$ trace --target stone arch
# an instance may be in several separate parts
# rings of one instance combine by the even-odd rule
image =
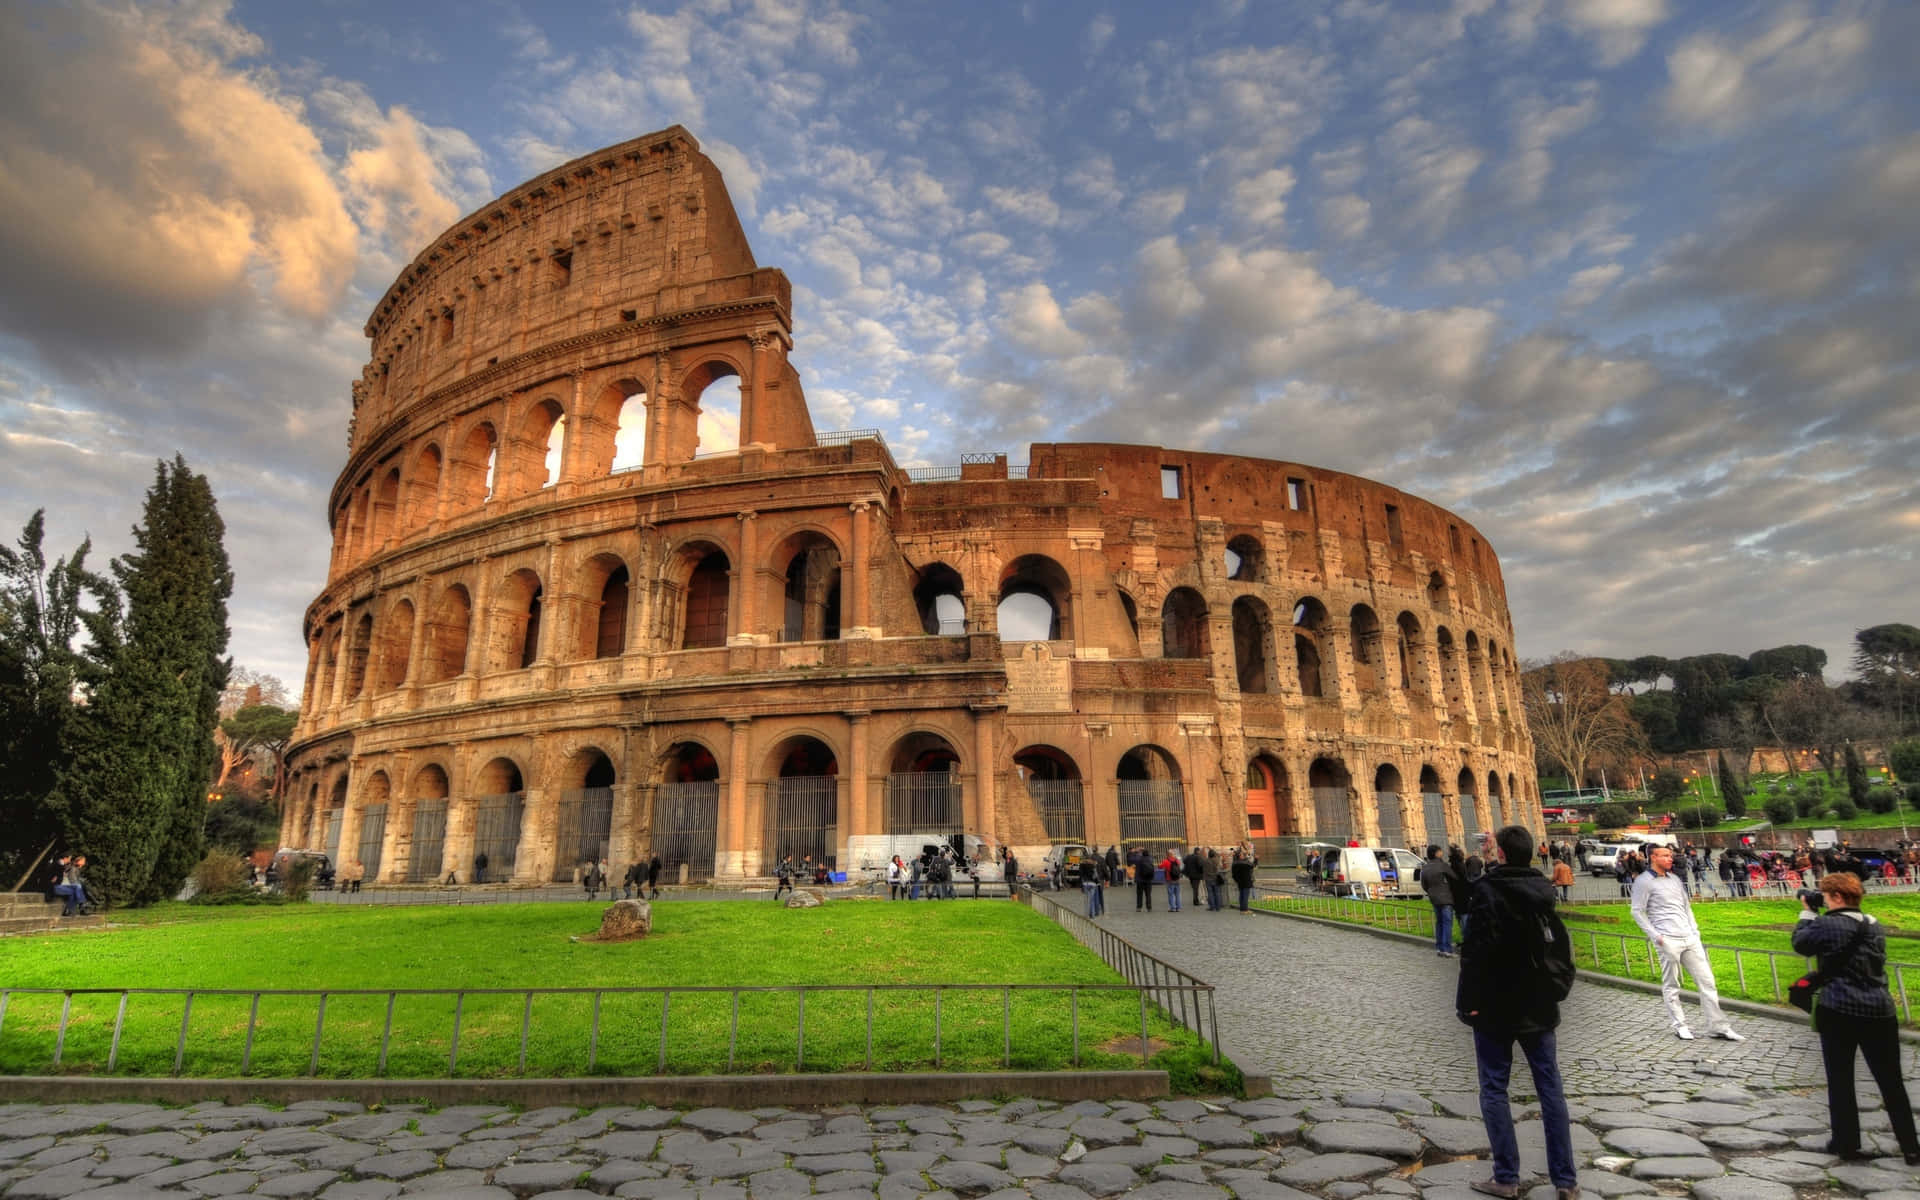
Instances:
[[[428,442],[416,455],[406,481],[403,524],[409,533],[425,528],[437,518],[444,456],[436,443]]]
[[[1494,828],[1484,821],[1479,808],[1479,787],[1471,767],[1463,765],[1456,780],[1456,789],[1462,822],[1464,840],[1471,846],[1476,834]]]
[[[609,382],[600,388],[580,440],[583,478],[593,478],[633,470],[645,465],[650,420],[649,393],[645,383],[634,377],[624,377]]]
[[[662,860],[664,878],[675,880],[683,867],[689,879],[710,879],[715,867],[722,778],[715,750],[697,737],[687,737],[670,744],[656,762],[658,782],[655,791],[648,853]],[[744,764],[730,764],[730,770],[744,770]]]
[[[384,620],[374,688],[376,692],[392,691],[402,686],[407,678],[416,619],[415,608],[411,600],[403,597],[394,602],[388,609]]]
[[[1352,658],[1357,690],[1363,695],[1374,694],[1382,690],[1383,647],[1380,622],[1370,606],[1360,602],[1351,608],[1349,616],[1349,629]]]
[[[841,635],[841,584],[843,553],[837,541],[825,531],[810,527],[793,531],[777,543],[769,553],[767,563],[782,586],[780,642],[835,640]]]
[[[348,863],[358,863],[364,870],[364,878],[378,880],[383,864],[383,853],[392,792],[391,780],[385,770],[375,769],[367,775],[360,787],[354,806],[357,812],[355,845],[349,847],[343,846],[343,859]]]
[[[935,562],[920,568],[914,589],[914,599],[923,632],[929,635],[956,636],[967,632],[964,581],[959,572],[945,562]]]
[[[510,459],[505,476],[508,495],[521,495],[536,492],[560,482],[568,464],[564,462],[565,409],[557,399],[547,396],[536,400],[528,406],[521,417],[511,443]]]
[[[1429,763],[1422,763],[1418,783],[1424,820],[1426,841],[1430,844],[1445,846],[1451,839],[1442,782],[1439,772]]]
[[[465,586],[455,582],[442,590],[427,629],[422,677],[426,683],[440,682],[466,673],[472,620],[471,598]]]
[[[1453,636],[1445,625],[1436,627],[1435,638],[1441,668],[1442,684],[1448,713],[1451,720],[1464,723],[1466,719],[1466,694],[1462,660]]]
[[[475,882],[500,881],[511,878],[517,864],[525,814],[526,779],[520,764],[510,754],[491,757],[474,773],[472,794],[466,802],[472,809],[472,861]]]
[[[1245,779],[1247,823],[1249,834],[1256,842],[1290,836],[1298,833],[1289,774],[1285,765],[1276,756],[1263,752],[1249,758]]]
[[[923,729],[906,732],[893,743],[885,758],[889,766],[882,827],[888,833],[926,833],[955,834],[964,832],[963,788],[959,772],[963,761],[955,745],[939,732]]]
[[[1240,596],[1232,604],[1232,623],[1236,673],[1239,690],[1244,694],[1266,694],[1278,690],[1270,648],[1272,644],[1272,616],[1265,603],[1256,597]]]
[[[1475,631],[1469,630],[1465,635],[1465,666],[1468,684],[1477,716],[1482,723],[1489,722],[1492,714],[1491,698],[1488,694],[1490,675],[1481,640]]]
[[[1396,620],[1396,633],[1399,663],[1399,688],[1413,700],[1423,705],[1430,705],[1431,687],[1425,635],[1417,617],[1409,611],[1401,611]]]
[[[631,577],[627,566],[622,557],[610,552],[600,552],[589,558],[581,570],[581,595],[586,599],[578,632],[581,640],[577,655],[582,658],[603,659],[620,657],[626,652],[632,603]]]
[[[1085,790],[1080,767],[1070,754],[1050,744],[1030,744],[1013,753],[1015,772],[1046,831],[1049,842],[1055,844],[1084,844],[1086,840]]]
[[[1293,614],[1294,642],[1297,676],[1302,695],[1309,698],[1331,698],[1337,693],[1332,684],[1335,659],[1329,651],[1331,634],[1329,616],[1323,604],[1316,598],[1308,596],[1297,600]]]
[[[1314,808],[1314,833],[1316,837],[1345,842],[1356,835],[1352,798],[1353,790],[1351,774],[1343,761],[1335,756],[1320,756],[1309,765],[1308,782]]]
[[[480,507],[495,496],[500,467],[498,434],[492,422],[483,420],[475,424],[465,435],[447,466],[449,507],[451,511],[466,511]]]
[[[1210,657],[1208,605],[1197,590],[1185,586],[1172,589],[1165,597],[1161,611],[1162,639],[1162,657],[1172,659],[1206,659]]]
[[[1407,845],[1406,828],[1403,814],[1402,777],[1398,767],[1391,763],[1381,763],[1374,772],[1373,795],[1380,846],[1398,847]]]
[[[379,477],[373,488],[372,513],[373,528],[372,549],[377,550],[394,541],[400,535],[401,469],[396,463],[384,471]]]
[[[1261,582],[1267,578],[1265,549],[1259,539],[1250,534],[1241,534],[1232,538],[1228,543],[1225,550],[1226,575],[1229,580],[1243,582]]]
[[[996,615],[999,635],[1003,641],[1063,640],[1072,639],[1071,606],[1072,584],[1070,577],[1057,561],[1045,555],[1029,554],[1017,558],[1003,570],[999,583]]]
[[[561,765],[552,880],[563,881],[573,880],[575,870],[587,864],[606,862],[611,854],[613,814],[617,773],[613,758],[605,749],[590,742],[574,748]],[[611,880],[617,863],[607,867]]]
[[[543,582],[533,569],[524,567],[515,570],[508,575],[499,589],[497,611],[500,624],[496,637],[498,652],[491,669],[506,671],[526,669],[539,659],[540,652],[544,596]]]
[[[1116,762],[1115,778],[1121,841],[1130,846],[1167,846],[1188,842],[1187,806],[1178,758],[1156,743],[1140,743],[1125,751]]]
[[[743,390],[739,384],[745,374],[741,365],[722,355],[715,355],[689,370],[683,377],[679,393],[693,417],[693,435],[689,458],[737,451],[741,446],[745,419]],[[715,390],[715,385],[724,380],[732,381]]]
[[[327,855],[337,869],[341,861],[340,845],[344,829],[348,797],[348,781],[346,772],[342,771],[334,777],[324,818],[320,848]]]
[[[367,687],[368,671],[372,648],[373,622],[371,613],[363,611],[354,623],[347,651],[345,695],[350,699],[356,699],[364,693]]]
[[[1441,571],[1435,570],[1429,573],[1426,588],[1427,606],[1435,612],[1446,612],[1449,606],[1449,591],[1445,577]]]
[[[679,602],[673,644],[682,650],[725,646],[729,634],[731,566],[727,553],[711,542],[698,539],[682,545],[667,565],[675,572]]]
[[[334,688],[340,668],[339,660],[341,632],[341,625],[335,620],[330,620],[317,635],[321,645],[316,673],[316,682],[313,706],[322,709],[331,707]]]
[[[404,865],[397,860],[391,867],[394,877],[414,882],[438,881],[445,866],[445,848],[450,802],[449,776],[444,766],[431,762],[417,769],[408,787],[402,815],[408,840],[408,851]]]
[[[1487,797],[1492,827],[1499,828],[1516,822],[1509,802],[1499,772],[1490,770],[1487,775]]]
[[[769,751],[768,772],[770,777],[765,806],[766,837],[763,843],[772,863],[789,856],[798,864],[809,858],[817,863],[836,858],[839,820],[839,766],[837,754],[827,742],[813,734],[796,732],[782,739]]]

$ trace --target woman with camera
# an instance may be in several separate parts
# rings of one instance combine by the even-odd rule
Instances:
[[[1875,920],[1859,910],[1864,888],[1856,875],[1840,871],[1822,876],[1817,891],[1800,892],[1804,908],[1791,941],[1796,953],[1817,957],[1824,982],[1817,998],[1816,1021],[1827,1078],[1831,1134],[1828,1150],[1846,1160],[1873,1157],[1860,1150],[1861,1134],[1854,1084],[1855,1049],[1865,1056],[1907,1165],[1920,1165],[1920,1141],[1900,1071],[1897,1017],[1886,976],[1886,937]]]

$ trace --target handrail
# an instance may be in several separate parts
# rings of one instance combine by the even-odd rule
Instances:
[[[1023,887],[1021,897],[1038,912],[1044,903],[1046,914],[1130,982],[1155,993],[1155,1002],[1169,1019],[1197,1034],[1212,1047],[1214,1063],[1221,1062],[1220,1039],[1213,986],[1136,946],[1114,932],[1073,911],[1061,899]],[[1186,1005],[1189,998],[1194,1002],[1190,1014]]]
[[[1210,986],[1166,978],[1149,983],[943,983],[616,987],[462,988],[298,988],[292,989],[89,987],[66,988],[0,987],[0,1034],[16,996],[60,997],[61,1004],[50,1067],[61,1069],[76,997],[118,997],[106,1070],[110,1074],[118,1067],[130,1004],[135,997],[181,997],[181,1017],[173,1049],[172,1075],[183,1075],[195,1000],[224,997],[249,999],[238,1073],[250,1075],[262,999],[317,999],[305,1076],[318,1076],[329,1001],[369,997],[386,999],[375,1077],[385,1077],[395,1032],[395,1007],[402,998],[435,997],[453,1000],[452,1022],[445,1053],[447,1079],[458,1076],[463,1021],[470,998],[520,997],[518,1073],[526,1075],[536,997],[592,997],[592,1014],[584,1073],[598,1070],[603,1006],[609,997],[657,998],[660,1024],[656,1071],[667,1072],[670,1025],[674,996],[726,996],[730,998],[725,1071],[732,1073],[738,1059],[742,995],[790,995],[794,997],[793,1070],[806,1071],[807,997],[830,992],[865,995],[865,1069],[873,1070],[875,997],[884,994],[932,995],[932,1057],[937,1068],[943,1057],[942,1006],[947,993],[999,993],[1002,1022],[1001,1067],[1012,1069],[1012,1005],[1015,994],[1067,993],[1072,1031],[1072,1066],[1081,1066],[1080,1024],[1082,995],[1134,994],[1139,998],[1142,1070],[1149,1067],[1148,1000],[1172,1013],[1171,999],[1179,996],[1182,1013],[1190,1003],[1197,1014],[1203,992],[1209,1013],[1212,1007]],[[215,1032],[231,1046],[238,1029],[223,1027]],[[699,1016],[687,1018],[699,1030]]]

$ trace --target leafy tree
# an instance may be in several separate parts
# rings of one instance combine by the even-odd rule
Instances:
[[[1920,783],[1920,738],[1896,743],[1888,750],[1888,761],[1897,779],[1906,783]]]
[[[1675,696],[1677,733],[1684,747],[1696,748],[1707,744],[1707,723],[1715,716],[1724,716],[1731,712],[1737,695],[1735,684],[1746,675],[1747,663],[1744,658],[1730,654],[1710,653],[1675,660],[1670,664]]]
[[[1678,772],[1670,769],[1658,771],[1649,782],[1648,788],[1651,799],[1663,807],[1670,807],[1688,792],[1687,780]]]
[[[1673,694],[1668,691],[1649,691],[1637,694],[1629,702],[1629,712],[1644,731],[1648,744],[1652,749],[1663,752],[1673,752],[1684,748],[1678,730],[1676,705]]]
[[[271,755],[274,768],[270,793],[276,800],[282,796],[284,784],[284,753],[298,718],[297,711],[268,704],[254,704],[241,708],[231,716],[220,722],[219,729],[227,746],[238,756],[244,757],[256,751],[263,751]]]
[[[1680,824],[1687,829],[1703,829],[1718,823],[1720,816],[1719,810],[1715,806],[1708,804],[1687,805],[1678,810],[1677,817]]]
[[[1645,683],[1649,689],[1658,690],[1660,680],[1664,677],[1671,677],[1672,667],[1671,661],[1664,657],[1656,655],[1647,655],[1634,658],[1631,662],[1632,680]]]
[[[1625,827],[1631,820],[1631,815],[1625,805],[1617,802],[1602,803],[1596,810],[1595,817],[1596,827],[1602,829],[1616,829]]]
[[[271,797],[247,789],[231,788],[223,791],[206,806],[205,833],[209,849],[244,855],[258,848],[270,846],[276,841],[280,819],[280,808]]]
[[[1799,678],[1821,679],[1827,660],[1825,651],[1810,645],[1794,644],[1756,651],[1748,656],[1747,663],[1749,677],[1770,677],[1783,683]]]
[[[91,543],[84,541],[72,555],[48,565],[43,551],[44,509],[30,517],[14,548],[0,546],[0,877],[0,887],[8,887],[49,844],[61,837],[60,812],[49,803],[65,764],[69,727],[76,713],[75,691],[79,661],[72,644],[80,628],[82,597],[104,591],[108,584],[84,567]]]
[[[1855,745],[1850,740],[1844,747],[1845,771],[1849,799],[1857,806],[1865,803],[1869,787],[1864,759]]]
[[[1611,690],[1605,661],[1566,652],[1524,671],[1521,678],[1523,705],[1536,748],[1563,767],[1574,787],[1584,786],[1587,767],[1598,757],[1618,753],[1630,746],[1636,733],[1626,700]]]
[[[1892,787],[1878,786],[1869,789],[1866,799],[1866,805],[1869,810],[1877,814],[1888,814],[1894,812],[1898,802],[1898,795]]]
[[[77,848],[89,853],[92,873],[117,903],[145,903],[174,893],[204,854],[203,831],[215,715],[228,675],[226,602],[232,591],[232,574],[222,542],[224,531],[209,483],[176,456],[172,464],[160,462],[147,497],[133,552],[113,561],[112,572],[121,595],[105,595],[99,611],[82,616],[89,635],[82,678],[91,700],[74,724],[74,758],[58,795]]]
[[[1868,694],[1881,707],[1889,711],[1901,731],[1909,730],[1920,713],[1915,701],[1920,698],[1920,627],[1892,622],[1856,631],[1853,666]]]
[[[1744,816],[1748,809],[1746,782],[1735,773],[1727,751],[1720,751],[1714,755],[1716,779],[1725,809],[1730,816]]]

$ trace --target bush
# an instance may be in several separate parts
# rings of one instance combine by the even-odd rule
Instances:
[[[1686,779],[1675,770],[1660,770],[1649,782],[1648,789],[1652,800],[1663,808],[1670,808],[1689,791]]]
[[[1898,778],[1908,783],[1910,788],[1920,784],[1920,738],[1895,743],[1888,751],[1888,762]]]
[[[1610,802],[1601,805],[1596,809],[1595,822],[1597,828],[1603,829],[1624,827],[1630,823],[1631,817],[1626,805],[1615,802]]]
[[[1851,800],[1843,799],[1835,802],[1832,807],[1832,815],[1837,819],[1843,821],[1852,819],[1858,815],[1858,808]]]
[[[1685,806],[1677,812],[1678,823],[1688,829],[1703,829],[1719,823],[1720,813],[1714,806],[1707,804]]]
[[[317,868],[317,860],[310,858],[295,858],[287,864],[281,883],[281,890],[286,899],[294,901],[303,901],[310,895]]]
[[[1874,814],[1891,814],[1897,806],[1898,797],[1894,789],[1887,786],[1878,786],[1869,790],[1867,798],[1867,806]]]
[[[249,868],[245,860],[234,854],[216,849],[209,852],[194,869],[192,874],[198,894],[209,896],[249,889]]]
[[[1745,817],[1749,811],[1749,803],[1747,797],[1736,792],[1730,792],[1724,795],[1724,806],[1728,817],[1733,818]]]
[[[1769,820],[1776,825],[1783,825],[1792,822],[1798,815],[1797,807],[1792,799],[1785,797],[1776,797],[1768,799],[1764,807]]]
[[[1909,805],[1916,808],[1920,808],[1920,781],[1906,783],[1905,788],[1906,798]]]
[[[1800,817],[1811,817],[1826,807],[1828,802],[1825,790],[1817,787],[1807,787],[1795,795],[1795,802]]]

